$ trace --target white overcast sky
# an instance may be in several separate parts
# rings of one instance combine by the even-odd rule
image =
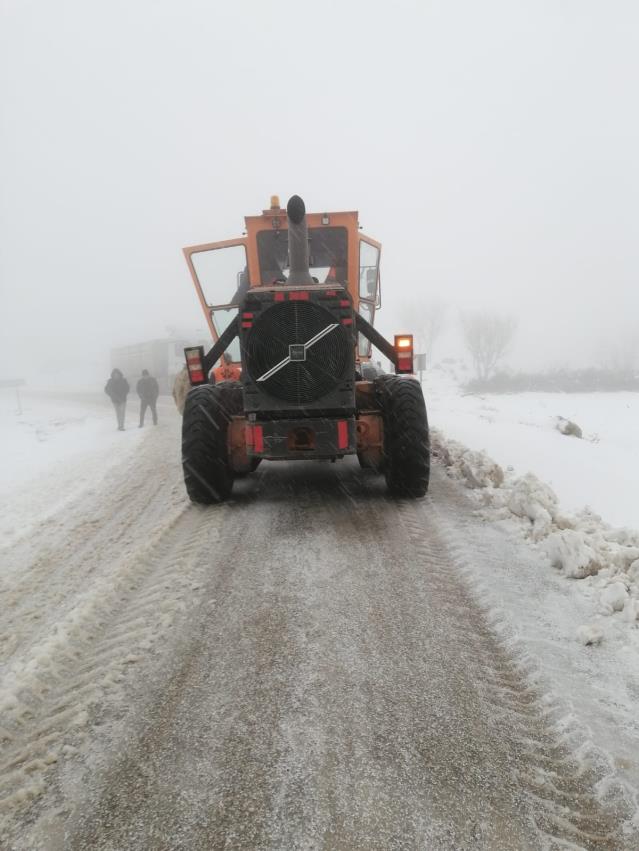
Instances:
[[[259,213],[272,193],[303,195],[309,209],[359,209],[364,230],[383,242],[384,309],[380,327],[390,333],[410,300],[440,297],[449,302],[451,323],[462,307],[483,307],[517,315],[520,324],[512,361],[525,367],[591,360],[602,343],[626,332],[639,315],[639,116],[639,3],[616,0],[464,0],[376,2],[197,0],[0,0],[0,378],[82,361],[106,369],[109,346],[164,335],[166,325],[204,326],[180,250],[181,246],[240,235],[245,214]]]

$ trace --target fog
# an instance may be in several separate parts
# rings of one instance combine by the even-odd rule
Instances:
[[[635,3],[558,0],[410,2],[161,2],[1,0],[0,42],[2,133],[0,140],[0,378],[55,379],[63,374],[102,381],[109,366],[109,347],[165,335],[167,326],[195,330],[205,325],[181,252],[181,246],[241,235],[244,215],[260,212],[272,194],[302,194],[309,210],[359,209],[363,231],[383,242],[382,271],[384,306],[377,325],[386,333],[405,329],[405,306],[440,298],[448,304],[448,330],[438,355],[459,351],[456,322],[460,309],[481,308],[518,317],[518,331],[507,361],[518,369],[596,363],[608,346],[631,331],[639,313],[638,165],[639,9]]]

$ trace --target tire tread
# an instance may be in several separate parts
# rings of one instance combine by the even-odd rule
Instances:
[[[189,497],[193,502],[206,505],[218,503],[228,498],[232,489],[234,475],[229,462],[227,446],[227,430],[232,416],[242,411],[242,400],[241,385],[237,382],[224,382],[217,385],[203,385],[191,389],[187,396],[184,409],[182,433],[182,460],[185,486]]]
[[[416,498],[424,496],[428,490],[430,471],[430,446],[427,414],[421,385],[414,379],[385,374],[375,381],[376,391],[384,422],[384,453],[383,468],[389,493]]]

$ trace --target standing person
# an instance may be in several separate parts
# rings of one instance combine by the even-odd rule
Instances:
[[[232,360],[230,353],[226,352],[222,355],[222,364],[213,370],[214,379],[216,384],[225,381],[239,381],[241,376],[241,371],[240,367],[234,366]]]
[[[127,396],[130,388],[128,382],[124,377],[121,371],[117,368],[112,370],[110,378],[105,387],[105,391],[112,401],[116,414],[118,429],[124,431],[125,412]]]
[[[139,427],[143,427],[144,423],[146,408],[150,406],[154,425],[158,423],[156,404],[159,393],[159,386],[157,381],[154,377],[150,376],[148,370],[144,369],[142,372],[142,376],[137,383],[136,390],[141,401],[140,410],[140,418]]]

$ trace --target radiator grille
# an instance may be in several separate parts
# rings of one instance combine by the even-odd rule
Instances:
[[[263,311],[255,322],[246,342],[245,358],[248,372],[252,379],[269,394],[290,403],[302,404],[313,402],[330,392],[342,379],[348,361],[351,342],[345,329],[328,310],[313,302],[297,301],[288,301],[274,305]],[[334,324],[338,325],[315,343],[304,350],[304,360],[293,360],[263,381],[257,380],[290,355],[290,346],[295,344],[304,346],[327,327]],[[299,356],[299,349],[295,349],[294,356]]]

